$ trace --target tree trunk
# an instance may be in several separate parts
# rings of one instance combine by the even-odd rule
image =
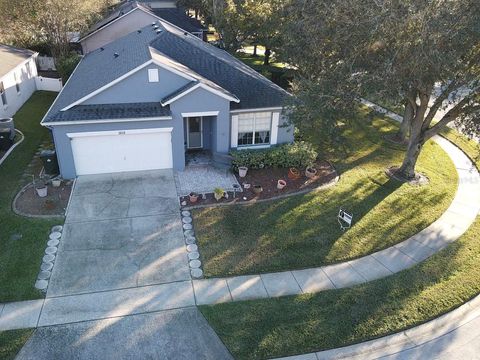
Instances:
[[[400,128],[395,138],[395,140],[397,140],[402,143],[406,143],[408,140],[411,123],[414,117],[414,109],[410,101],[408,99],[405,103],[405,108],[402,122],[400,126]]]
[[[196,9],[194,10],[195,14],[195,19],[197,19],[198,21],[199,13],[198,9]]]
[[[410,123],[410,135],[407,150],[401,167],[398,169],[397,174],[405,179],[410,180],[415,178],[415,167],[420,153],[424,143],[424,134],[422,131],[422,126],[425,119],[425,114],[428,108],[428,104],[431,93],[431,88],[419,94],[420,104],[416,105],[415,114]],[[414,103],[411,103],[413,108]]]
[[[398,169],[397,174],[402,178],[410,180],[415,178],[415,167],[420,153],[423,145],[417,138],[413,142],[411,138],[403,161],[403,162],[400,168]]]
[[[264,65],[267,66],[271,63],[270,62],[271,50],[268,48],[265,49]]]
[[[254,44],[253,47],[253,56],[256,57],[258,56],[257,51],[257,44]]]

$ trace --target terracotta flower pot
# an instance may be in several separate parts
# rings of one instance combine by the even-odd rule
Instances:
[[[262,192],[263,192],[263,187],[260,185],[254,185],[253,188],[253,192],[258,195],[259,194]]]
[[[317,169],[311,167],[307,167],[305,171],[305,175],[306,177],[311,179],[311,178],[315,177],[317,173]]]
[[[192,193],[189,194],[189,201],[192,203],[196,203],[198,199],[198,194],[192,192]]]
[[[249,168],[245,167],[242,166],[238,168],[239,176],[242,178],[246,176],[248,169]]]
[[[278,190],[282,190],[287,184],[285,180],[279,179],[277,182],[277,188]]]
[[[300,177],[300,171],[296,168],[290,168],[288,174],[288,178],[293,180],[301,178]]]

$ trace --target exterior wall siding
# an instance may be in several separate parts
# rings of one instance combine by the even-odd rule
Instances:
[[[158,102],[163,98],[185,85],[190,81],[165,69],[161,68],[153,64],[138,71],[125,79],[84,102],[83,104],[105,104],[124,103],[147,102]],[[159,82],[148,82],[148,69],[158,69],[159,73]]]
[[[73,155],[70,140],[67,135],[68,133],[102,131],[116,131],[138,129],[160,128],[173,127],[172,136],[172,147],[174,169],[181,170],[184,168],[183,129],[183,123],[176,120],[158,120],[154,121],[138,121],[115,123],[102,123],[74,125],[58,125],[53,127],[52,131],[58,158],[60,170],[62,177],[66,179],[72,179],[76,177],[76,173]]]
[[[134,31],[136,31],[157,20],[157,18],[138,9],[116,21],[81,41],[82,49],[83,53],[86,54],[99,48],[109,43]]]
[[[212,120],[204,120],[210,123],[210,130],[211,134],[210,141],[210,147],[213,152],[221,152],[226,153],[229,151],[230,139],[230,102],[223,98],[209,92],[203,89],[197,89],[169,105],[172,112],[172,116],[179,122],[184,123],[182,113],[192,113],[218,111],[218,116],[209,118]],[[204,140],[206,135],[204,126]],[[184,161],[184,150],[182,153]],[[184,139],[181,143],[184,144]],[[186,165],[183,162],[183,167]]]
[[[281,114],[280,115],[279,127],[278,129],[277,144],[292,143],[294,140],[294,129],[293,125],[289,125],[288,124],[288,119],[285,115]],[[285,126],[283,125],[287,125],[289,126]]]
[[[37,75],[37,70],[35,60],[35,55],[27,61],[17,67],[2,77],[0,80],[4,85],[7,102],[7,106],[2,106],[0,101],[0,118],[12,117],[31,96],[36,90],[35,78]],[[16,87],[15,74],[15,73],[20,84],[20,92],[17,92]]]

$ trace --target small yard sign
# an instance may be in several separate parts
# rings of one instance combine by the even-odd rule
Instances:
[[[345,230],[351,227],[352,222],[353,218],[353,215],[340,208],[337,219],[338,219],[338,221],[342,230]]]

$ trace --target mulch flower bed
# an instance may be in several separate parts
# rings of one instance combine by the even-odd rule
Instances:
[[[32,185],[30,185],[23,189],[17,197],[14,205],[17,211],[27,216],[29,215],[36,216],[64,216],[72,188],[72,181],[64,181],[60,187],[54,187],[50,184],[48,184],[48,191],[47,196],[42,198],[37,195],[36,191]]]
[[[316,175],[311,178],[307,178],[305,174],[305,169],[298,169],[300,173],[300,177],[296,179],[289,178],[289,168],[249,169],[245,178],[240,178],[238,174],[235,174],[239,184],[243,187],[243,192],[234,193],[229,191],[227,198],[223,198],[218,201],[214,198],[214,194],[206,194],[205,199],[200,195],[196,203],[191,203],[188,196],[179,198],[183,207],[187,207],[201,205],[207,205],[225,203],[239,203],[263,199],[269,199],[288,194],[293,194],[303,191],[316,188],[330,182],[336,178],[337,174],[334,168],[326,161],[317,161],[313,166],[317,171]],[[277,184],[278,180],[285,180],[286,186],[281,190],[277,188]],[[254,185],[260,185],[263,191],[257,194],[254,191]],[[249,188],[245,190],[245,184],[250,184]]]

